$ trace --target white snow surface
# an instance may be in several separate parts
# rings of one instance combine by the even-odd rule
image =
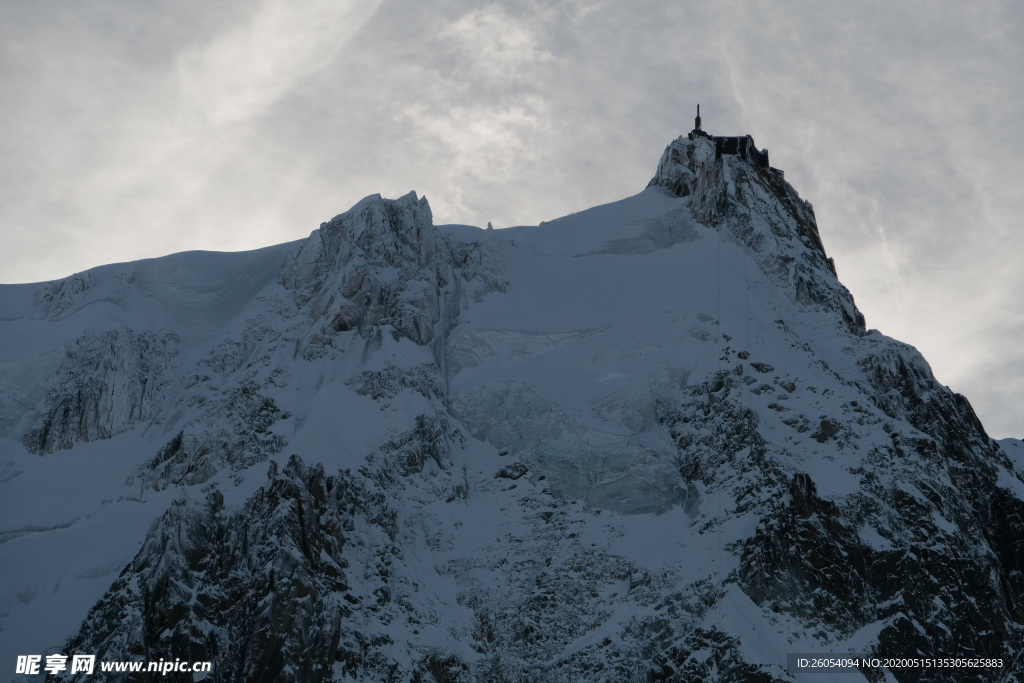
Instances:
[[[390,332],[363,337],[357,328],[326,336],[303,314],[282,274],[307,240],[245,253],[186,252],[159,259],[100,267],[55,283],[0,286],[0,631],[0,668],[12,665],[16,655],[56,653],[142,544],[147,529],[176,497],[200,498],[214,485],[224,493],[228,510],[237,510],[264,479],[269,459],[283,465],[292,452],[330,472],[359,466],[419,415],[441,409],[464,437],[446,469],[468,483],[469,497],[449,503],[438,493],[447,475],[432,463],[410,478],[400,512],[400,533],[411,583],[395,582],[393,601],[410,600],[437,618],[416,628],[395,619],[387,628],[395,641],[458,648],[467,662],[482,656],[466,645],[472,612],[459,597],[470,591],[510,608],[529,586],[524,561],[547,558],[554,568],[588,557],[622,559],[623,575],[593,580],[591,589],[604,609],[565,627],[579,635],[549,656],[551,665],[607,638],[617,639],[624,625],[658,611],[660,588],[710,579],[720,586],[739,561],[730,546],[752,535],[764,504],[744,508],[737,496],[750,482],[741,469],[721,469],[713,486],[686,486],[679,477],[677,443],[660,419],[670,407],[689,401],[718,372],[736,379],[734,398],[759,417],[757,429],[785,474],[808,473],[823,499],[841,501],[858,490],[868,451],[914,429],[885,416],[872,405],[860,360],[890,349],[917,354],[875,331],[854,335],[835,309],[803,302],[764,271],[764,257],[730,232],[699,223],[690,212],[693,200],[652,186],[632,197],[545,223],[495,231],[466,226],[437,227],[448,250],[476,243],[498,285],[453,269],[437,338],[425,346]],[[22,443],[67,379],[78,349],[95,350],[109,331],[175,336],[152,410],[122,431],[51,452],[30,453]],[[270,429],[287,443],[237,463],[217,462],[208,478],[192,483],[170,483],[159,490],[139,471],[179,432],[205,440],[234,428],[226,396],[250,381],[279,408]],[[732,582],[703,619],[740,639],[745,659],[785,678],[785,652],[867,648],[875,631],[823,638],[795,620],[757,606]],[[429,367],[439,365],[443,399],[405,384],[376,398],[356,392],[362,372]],[[998,484],[1024,499],[1024,448],[1018,440],[1004,440],[1008,461]],[[823,442],[810,437],[827,415],[842,423],[840,434]],[[868,525],[861,536],[871,547],[888,548],[890,540]],[[412,282],[399,268],[376,270],[380,282]],[[495,478],[500,468],[518,462],[528,469],[520,479]],[[98,383],[119,368],[93,368]],[[743,191],[730,169],[728,193]],[[631,577],[654,578],[631,592]],[[554,513],[559,525],[538,520],[543,511]],[[383,201],[370,196],[353,210]]]

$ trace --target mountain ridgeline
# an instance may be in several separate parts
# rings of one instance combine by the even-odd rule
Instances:
[[[690,134],[669,144],[647,189],[632,197],[528,228],[435,227],[426,198],[370,196],[297,242],[243,254],[192,253],[103,267],[54,283],[0,287],[0,336],[22,340],[0,347],[0,433],[13,452],[0,478],[4,493],[25,497],[0,549],[10,575],[0,625],[7,632],[69,603],[83,606],[67,623],[35,625],[25,633],[65,653],[95,653],[98,660],[213,661],[207,681],[799,681],[786,665],[788,653],[851,653],[882,658],[986,658],[1002,664],[983,668],[864,668],[849,681],[1024,681],[1024,452],[1018,440],[991,440],[965,398],[940,385],[917,350],[868,328],[826,254],[811,207],[764,158],[721,153],[711,136]],[[106,562],[32,567],[27,551],[105,544]],[[55,501],[34,482],[71,485],[82,478],[106,483]],[[52,680],[89,680],[65,670]]]

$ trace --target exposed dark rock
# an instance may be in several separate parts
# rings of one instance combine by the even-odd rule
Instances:
[[[519,479],[525,475],[528,471],[528,467],[521,463],[512,463],[501,468],[495,476],[495,478]]]
[[[40,300],[47,309],[48,318],[55,320],[59,319],[80,301],[80,295],[94,285],[92,275],[88,272],[74,274],[61,280],[47,282],[42,288],[39,295]]]
[[[162,402],[163,374],[177,353],[179,338],[170,332],[159,334],[149,332],[138,334],[124,328],[97,336],[87,335],[77,340],[68,350],[63,372],[47,396],[43,410],[22,440],[29,452],[46,453],[72,448],[78,442],[106,439],[126,431],[139,422],[159,420],[163,407]]]
[[[270,428],[287,416],[270,397],[263,394],[259,386],[250,381],[225,394],[220,401],[206,408],[211,411],[223,411],[225,420],[234,426],[230,431],[222,430],[213,433],[200,431],[201,424],[190,427],[187,435],[183,430],[160,450],[157,456],[140,467],[136,475],[157,491],[170,486],[201,484],[225,466],[237,472],[280,452],[286,444],[285,438]]]
[[[268,481],[239,511],[229,515],[223,509],[223,498],[217,490],[202,502],[178,501],[154,524],[142,549],[87,617],[78,635],[66,645],[69,652],[94,652],[102,660],[213,660],[215,668],[209,681],[330,681],[335,661],[346,662],[350,648],[357,648],[358,626],[351,621],[345,547],[360,504],[358,485],[349,476],[326,476],[321,466],[307,467],[294,455],[282,473],[271,467]],[[87,676],[69,677],[64,680],[92,680]]]
[[[430,364],[409,369],[400,368],[389,362],[382,370],[368,370],[361,373],[358,379],[356,393],[367,396],[377,401],[394,398],[402,389],[411,389],[428,399],[442,397],[442,389],[436,364]]]
[[[677,683],[713,680],[746,681],[753,683],[775,683],[782,680],[771,676],[754,665],[747,663],[740,652],[740,642],[716,629],[695,629],[680,646],[675,646],[656,656],[654,666],[648,671],[646,680],[650,683]]]
[[[493,228],[490,228],[482,239],[471,242],[460,242],[449,239],[453,264],[467,281],[479,283],[482,289],[474,296],[482,296],[490,292],[506,292],[509,282],[505,267],[502,244],[494,236]]]
[[[461,444],[462,437],[458,430],[452,428],[445,417],[421,414],[416,417],[416,427],[397,436],[380,448],[386,463],[383,470],[378,470],[377,478],[390,479],[390,472],[397,472],[405,476],[421,472],[428,461],[435,463],[437,467],[443,470],[449,467],[452,442]]]
[[[816,439],[819,443],[823,443],[827,442],[829,438],[834,438],[841,432],[841,425],[831,420],[822,418],[820,421],[820,428],[814,433],[810,437]]]

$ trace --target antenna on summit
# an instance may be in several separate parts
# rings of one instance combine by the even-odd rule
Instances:
[[[699,137],[701,138],[712,139],[712,136],[703,131],[701,125],[700,106],[698,102],[697,107],[697,114],[694,120],[694,128],[687,136],[691,141]]]

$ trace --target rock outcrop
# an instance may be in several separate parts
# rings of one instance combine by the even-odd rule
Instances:
[[[682,136],[667,147],[648,186],[662,187],[680,197],[689,197],[690,210],[698,222],[727,231],[747,248],[756,262],[793,299],[807,305],[822,307],[835,311],[846,326],[855,333],[864,333],[865,319],[857,309],[850,293],[837,279],[833,260],[827,256],[821,240],[811,204],[801,198],[776,169],[765,168],[733,156],[715,157],[715,141],[701,136],[691,140]]]
[[[24,435],[23,442],[28,450],[38,453],[48,453],[72,448],[76,443],[108,438],[123,432],[144,421],[159,421],[162,413],[163,389],[168,382],[163,374],[176,355],[179,338],[172,333],[157,334],[149,332],[138,334],[122,329],[97,336],[86,334],[67,349],[62,371],[47,396],[33,427]]]
[[[399,334],[423,346],[432,340],[441,315],[442,290],[449,281],[450,269],[447,245],[434,226],[428,202],[411,193],[397,200],[386,200],[377,195],[365,199],[350,210],[325,223],[309,237],[288,264],[281,280],[286,287],[294,291],[301,305],[309,310],[316,323],[315,345],[332,335],[356,328],[365,339],[382,326],[389,326]]]
[[[100,660],[130,660],[135,658],[217,662],[210,681],[331,681],[335,661],[344,661],[358,646],[352,606],[362,602],[348,587],[346,545],[362,505],[361,498],[345,475],[326,476],[321,466],[308,467],[294,455],[282,472],[271,466],[267,483],[253,495],[242,509],[231,513],[223,508],[223,495],[215,489],[202,501],[177,500],[153,526],[136,558],[87,617],[78,636],[69,645],[69,650],[95,652]],[[92,680],[89,675],[66,680]]]

